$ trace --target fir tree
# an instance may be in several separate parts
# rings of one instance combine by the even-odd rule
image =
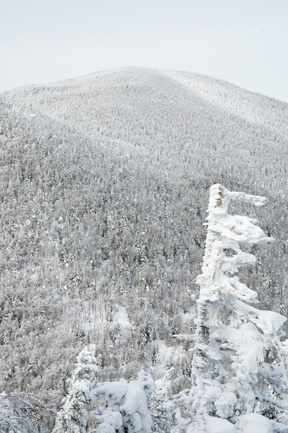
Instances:
[[[260,310],[249,304],[257,302],[257,294],[240,281],[237,275],[238,268],[254,264],[256,260],[254,255],[244,250],[243,245],[250,245],[268,243],[274,240],[266,236],[260,227],[256,226],[257,221],[248,217],[228,214],[228,205],[231,200],[244,201],[259,206],[264,205],[267,199],[238,192],[231,192],[219,184],[211,186],[206,244],[202,274],[196,279],[201,289],[197,302],[198,308],[197,326],[195,338],[196,342],[193,352],[192,371],[192,388],[189,394],[193,401],[192,410],[194,418],[192,431],[199,433],[207,431],[209,416],[237,422],[237,417],[254,412],[261,414],[276,422],[287,422],[288,396],[287,366],[285,360],[288,352],[281,338],[285,334],[280,329],[287,318],[275,312]]]
[[[91,345],[84,348],[78,356],[77,359],[77,363],[73,374],[69,393],[63,408],[58,415],[53,433],[86,433],[86,430],[88,422],[88,412],[86,407],[92,400],[92,388],[98,369],[97,365],[94,345]]]

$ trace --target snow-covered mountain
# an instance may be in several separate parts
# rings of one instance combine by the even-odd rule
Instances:
[[[252,251],[257,255],[257,265],[242,274],[248,286],[259,291],[260,307],[272,309],[287,316],[288,188],[288,104],[241,89],[228,83],[192,73],[133,68],[123,68],[44,86],[31,86],[0,94],[1,189],[0,216],[2,225],[1,256],[0,382],[2,391],[11,392],[17,390],[36,393],[50,407],[59,407],[66,393],[76,357],[86,343],[96,344],[100,380],[132,378],[143,368],[159,381],[168,373],[172,381],[172,392],[176,393],[189,386],[191,361],[190,342],[174,340],[173,335],[191,333],[194,326],[195,302],[199,289],[195,282],[201,266],[205,236],[205,220],[209,186],[219,182],[232,190],[240,190],[270,198],[268,205],[260,210],[241,204],[240,210],[258,219],[265,232],[277,240],[273,245]]]

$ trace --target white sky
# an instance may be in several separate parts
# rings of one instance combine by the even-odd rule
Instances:
[[[244,88],[288,102],[288,0],[2,0],[0,12],[0,91],[28,84],[51,82],[88,74],[98,71],[126,66],[140,66],[197,72],[228,81]]]

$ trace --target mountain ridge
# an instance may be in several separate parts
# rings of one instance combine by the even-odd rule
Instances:
[[[88,341],[96,345],[101,379],[134,378],[142,368],[148,369],[158,381],[170,372],[174,394],[189,386],[191,359],[188,342],[175,341],[171,335],[191,333],[194,326],[196,297],[199,289],[195,282],[201,268],[205,236],[205,220],[209,186],[220,182],[230,189],[269,197],[269,204],[262,211],[244,205],[236,210],[258,219],[262,228],[277,240],[273,245],[258,250],[256,267],[243,273],[243,278],[252,289],[258,290],[261,308],[287,313],[288,229],[287,123],[288,104],[262,97],[213,79],[182,72],[157,72],[140,68],[128,68],[86,77],[45,86],[23,88],[0,95],[1,127],[0,141],[1,181],[0,214],[5,233],[1,240],[1,311],[0,331],[3,353],[0,365],[1,388],[8,392],[17,389],[36,393],[53,408],[59,407],[66,394],[76,356]],[[119,314],[131,325],[122,328]]]
[[[264,111],[264,121],[259,122],[262,106],[258,110],[257,120],[243,116],[243,108],[252,105],[246,98],[239,113],[238,95],[236,100],[229,98],[230,102],[228,108],[216,105],[207,101],[207,91],[201,90],[200,101],[190,89],[187,95],[187,84],[184,88],[181,83],[171,87],[165,82],[165,77],[157,71],[156,77],[158,81],[149,78],[155,78],[154,70],[140,68],[140,78],[137,68],[128,68],[128,77],[125,69],[100,73],[103,81],[95,80],[95,74],[91,75],[87,83],[87,77],[79,79],[85,84],[79,88],[77,79],[67,81],[74,86],[68,87],[64,84],[58,83],[50,88],[31,88],[15,93],[6,93],[6,97],[11,101],[15,98],[26,101],[31,100],[30,104],[55,118],[71,123],[90,135],[99,133],[108,137],[128,142],[140,139],[144,142],[152,139],[169,142],[166,131],[171,128],[171,112],[173,114],[177,130],[183,125],[185,140],[193,142],[194,132],[191,124],[198,122],[206,123],[210,134],[214,140],[219,133],[219,125],[225,117],[225,122],[229,122],[234,117],[237,123],[246,122],[242,126],[243,131],[249,124],[251,129],[255,126],[268,128],[269,132],[256,131],[257,135],[281,133],[282,141],[286,140],[288,117],[288,104],[279,103],[278,108],[268,105]],[[79,107],[83,110],[83,98],[91,108],[91,113],[80,113]],[[226,141],[225,145],[234,146],[224,137],[218,137],[214,146]],[[251,95],[251,93],[232,86],[241,95]],[[130,121],[138,129],[134,135],[131,130]],[[221,125],[223,133],[227,135],[227,125]],[[148,123],[146,126],[144,118],[151,110],[151,116],[147,118]],[[162,117],[163,129],[156,119]],[[73,100],[65,101],[69,94],[73,95]],[[124,137],[121,130],[124,126],[127,131]],[[259,141],[254,133],[251,138],[255,141]],[[263,97],[267,104],[271,102],[269,98]],[[62,114],[59,106],[62,98]],[[242,141],[247,140],[245,133]],[[145,132],[139,131],[139,125]],[[178,132],[183,136],[183,129]],[[274,143],[270,138],[270,146]],[[195,73],[191,76],[200,76]],[[232,113],[229,111],[233,105]],[[45,103],[50,106],[45,108]],[[175,142],[180,141],[175,137]],[[137,119],[136,114],[142,120]],[[154,129],[154,136],[151,137]]]
[[[45,85],[35,85],[23,86],[14,90],[3,92],[1,94],[11,94],[11,93],[34,88],[41,89],[49,88],[49,86],[56,87],[62,87],[71,84],[78,84],[104,77],[114,77],[117,75],[117,80],[121,80],[121,75],[125,75],[133,74],[139,76],[139,74],[160,76],[169,78],[191,90],[192,89],[205,99],[211,102],[216,99],[208,95],[212,87],[214,85],[218,91],[215,96],[221,97],[222,106],[224,106],[223,101],[229,99],[229,93],[239,91],[247,97],[245,97],[246,109],[248,109],[247,104],[251,104],[253,98],[270,104],[270,108],[275,109],[276,102],[281,108],[281,110],[285,112],[284,114],[288,116],[287,111],[287,103],[259,93],[244,89],[239,86],[232,84],[227,81],[216,79],[207,75],[182,71],[174,71],[165,69],[147,68],[132,66],[131,67],[117,68],[93,73],[79,77],[63,80]],[[249,115],[253,114],[253,112],[250,108]],[[205,86],[198,86],[203,83]],[[225,91],[221,95],[221,90]],[[241,102],[240,97],[238,102]],[[245,110],[241,109],[242,113]]]

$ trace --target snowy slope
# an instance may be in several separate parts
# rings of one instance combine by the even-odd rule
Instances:
[[[287,176],[288,104],[243,90],[228,83],[191,73],[133,68],[122,68],[45,86],[24,87],[0,95],[1,189],[0,211],[3,234],[1,241],[1,349],[0,364],[1,389],[9,391],[17,388],[39,393],[50,405],[59,405],[66,390],[76,356],[87,342],[96,343],[103,381],[123,376],[134,379],[142,366],[160,380],[167,369],[171,373],[174,393],[184,389],[189,381],[191,357],[188,342],[175,341],[171,334],[188,334],[194,326],[195,301],[198,291],[195,281],[201,266],[205,235],[204,221],[209,187],[217,181],[232,189],[269,197],[269,204],[260,212],[246,205],[245,213],[260,220],[261,227],[278,241],[257,253],[256,267],[244,275],[251,289],[259,288],[260,307],[275,310],[287,316],[288,230]]]
[[[240,89],[235,86],[207,77],[194,74],[136,68],[126,68],[118,70],[98,73],[77,79],[46,86],[25,88],[6,94],[6,99],[29,106],[74,126],[93,137],[99,136],[112,138],[118,140],[118,146],[147,159],[151,158],[151,152],[165,164],[167,171],[192,171],[205,174],[212,166],[204,160],[214,160],[215,172],[226,174],[233,172],[232,176],[246,180],[252,178],[255,189],[263,188],[273,194],[284,196],[287,189],[287,171],[286,171],[288,128],[288,109],[285,103]]]

